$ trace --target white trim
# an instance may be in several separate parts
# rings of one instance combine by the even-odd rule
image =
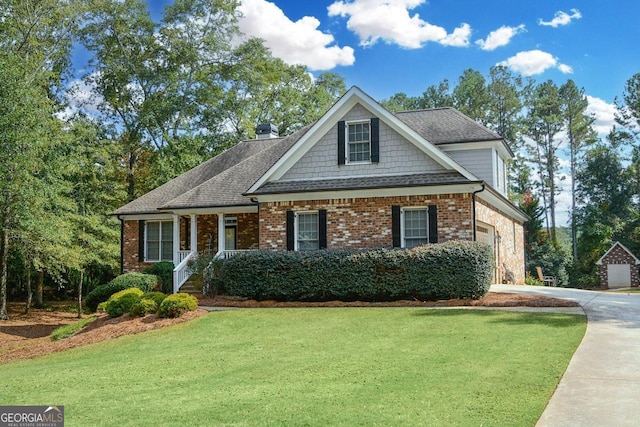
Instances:
[[[223,252],[225,249],[226,236],[225,233],[225,217],[224,213],[218,213],[218,252]]]
[[[341,199],[356,198],[387,197],[404,196],[427,195],[450,194],[471,193],[482,189],[481,184],[456,184],[448,186],[426,186],[406,187],[384,188],[379,189],[345,190],[291,193],[260,195],[254,196],[261,202],[282,202],[312,200]]]
[[[371,159],[372,150],[371,139],[371,119],[363,119],[361,120],[357,120],[345,121],[345,154],[345,165],[353,165],[372,164]],[[369,146],[369,160],[357,161],[350,161],[350,145],[355,144],[366,143],[364,141],[349,142],[349,125],[365,124],[365,123],[369,125],[369,138],[367,142]]]
[[[483,191],[477,194],[476,197],[483,200],[489,204],[492,208],[497,209],[508,215],[514,219],[518,221],[523,223],[529,221],[530,218],[509,202],[501,197],[496,195],[487,189],[486,191]]]
[[[621,248],[632,256],[635,262],[635,265],[639,265],[640,261],[631,251],[618,241],[616,241],[611,247],[596,263],[596,265],[602,265],[602,261],[616,246],[620,246]]]
[[[178,256],[178,252],[176,251],[175,236],[176,225],[172,216],[171,218],[161,219],[154,218],[154,219],[145,220],[144,226],[143,237],[144,253],[143,262],[148,263],[155,263],[165,261],[170,261],[174,262]],[[149,259],[148,240],[148,227],[149,223],[158,223],[158,259]],[[163,250],[162,223],[172,223],[172,259],[162,259]],[[179,236],[178,238],[178,250],[179,248]],[[179,231],[179,224],[178,226],[178,233]]]
[[[178,259],[179,259],[180,243],[180,217],[177,215],[173,215],[173,228],[172,232],[173,246],[173,261],[174,265],[179,264]]]
[[[438,144],[438,148],[445,152],[481,149],[492,148],[498,151],[505,160],[511,160],[513,157],[504,144],[503,140],[493,140],[489,141],[465,142],[446,143]]]
[[[146,221],[168,221],[173,219],[173,215],[169,213],[161,213],[157,214],[148,214],[126,215],[118,215],[117,218],[127,221],[145,220]]]
[[[186,215],[195,214],[199,215],[225,213],[258,213],[258,205],[244,206],[215,207],[207,208],[191,208],[179,209],[168,211],[162,211],[165,212],[170,212],[181,215]]]
[[[357,104],[361,104],[366,109],[376,116],[388,126],[414,145],[447,170],[457,171],[470,181],[479,181],[479,179],[452,159],[437,147],[425,139],[356,86],[354,86],[337,102],[264,174],[247,190],[247,194],[251,194],[267,182],[279,179],[295,164],[341,119]]]
[[[197,252],[198,248],[197,245],[197,220],[198,218],[196,214],[191,214],[190,217],[190,250],[193,252]]]

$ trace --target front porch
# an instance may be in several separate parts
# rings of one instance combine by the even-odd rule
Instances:
[[[192,213],[187,216],[183,215],[173,215],[173,262],[175,266],[173,274],[173,292],[177,293],[188,280],[192,274],[189,266],[197,254],[204,254],[227,258],[239,252],[258,248],[258,216],[257,212],[242,210],[229,210],[217,212],[209,212],[200,214]]]

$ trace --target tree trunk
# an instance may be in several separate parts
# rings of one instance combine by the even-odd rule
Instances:
[[[44,306],[43,297],[44,275],[44,271],[45,270],[41,269],[38,272],[38,278],[36,287],[35,298],[35,307],[38,308],[43,308]]]
[[[7,290],[8,268],[8,242],[9,238],[7,229],[4,225],[1,232],[0,253],[0,261],[1,265],[0,270],[0,320],[9,320],[7,306]]]
[[[80,276],[78,286],[78,307],[77,316],[78,318],[82,318],[83,309],[82,308],[82,298],[83,282],[84,272],[82,269],[80,272]]]
[[[33,292],[32,294],[31,277],[31,266],[27,266],[27,275],[26,286],[27,296],[25,310],[25,314],[28,314],[30,310],[32,302]]]

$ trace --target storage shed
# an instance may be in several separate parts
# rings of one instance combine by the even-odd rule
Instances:
[[[601,289],[610,289],[636,287],[639,285],[638,267],[640,260],[635,256],[623,245],[619,242],[615,242],[614,245],[595,263],[599,266]]]

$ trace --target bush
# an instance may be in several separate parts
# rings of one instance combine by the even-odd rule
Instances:
[[[168,296],[164,293],[155,291],[156,292],[148,292],[143,295],[141,299],[144,300],[152,300],[157,304],[155,305],[160,306],[161,302]]]
[[[228,294],[260,300],[295,301],[357,300],[372,301],[384,301],[402,299],[436,300],[440,299],[467,298],[479,299],[488,293],[492,274],[492,251],[489,245],[475,242],[447,242],[442,244],[428,245],[410,250],[398,250],[380,249],[366,251],[340,250],[330,251],[296,252],[256,251],[235,256],[208,270],[206,281],[214,284],[223,282]]]
[[[194,296],[186,293],[177,293],[167,296],[161,303],[158,311],[159,317],[168,318],[174,318],[179,317],[186,312],[195,310],[197,308],[198,302]]]
[[[143,298],[138,301],[131,307],[130,314],[133,317],[139,317],[144,316],[148,314],[156,313],[158,309],[158,304],[152,299],[145,299],[143,295]]]
[[[147,292],[151,291],[158,286],[158,280],[157,276],[134,272],[126,273],[117,277],[107,284],[96,288],[88,294],[85,301],[86,305],[92,312],[96,311],[100,303],[108,300],[110,296],[119,291],[133,287],[141,289],[143,292]]]
[[[161,290],[166,294],[169,294],[173,292],[173,276],[174,264],[171,262],[165,261],[155,263],[150,267],[143,270],[142,273],[147,274],[154,275],[158,278],[158,282]]]
[[[110,318],[118,317],[130,311],[133,305],[141,299],[143,292],[137,288],[130,288],[118,292],[112,295],[107,302],[106,306],[106,310]]]

